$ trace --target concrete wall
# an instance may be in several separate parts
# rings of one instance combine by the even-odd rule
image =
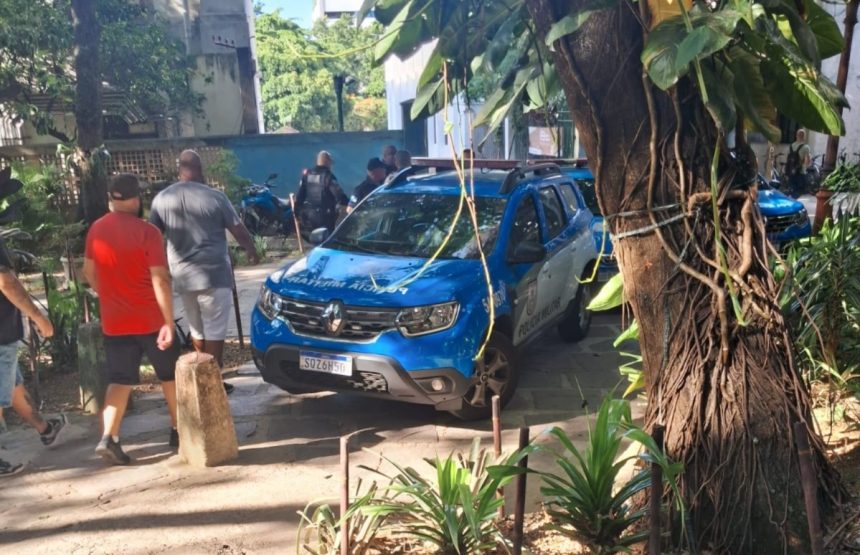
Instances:
[[[348,196],[365,177],[367,161],[372,157],[380,157],[384,145],[393,144],[401,148],[403,135],[398,131],[378,131],[372,132],[282,134],[251,135],[224,138],[222,146],[234,152],[239,160],[238,174],[253,181],[262,183],[270,173],[277,173],[275,193],[284,198],[291,192],[296,192],[303,169],[313,167],[316,155],[321,150],[328,150],[335,160],[333,170]]]

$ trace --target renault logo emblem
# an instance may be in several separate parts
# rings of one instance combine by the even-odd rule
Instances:
[[[337,336],[341,333],[345,320],[345,310],[342,302],[338,301],[332,301],[325,309],[322,314],[322,319],[328,334]]]

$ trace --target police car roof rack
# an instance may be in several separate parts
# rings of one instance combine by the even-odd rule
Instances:
[[[557,175],[561,173],[557,163],[539,163],[523,166],[517,160],[483,159],[477,159],[469,162],[475,170],[504,170],[508,172],[501,188],[500,192],[509,193],[521,180],[552,175]],[[428,173],[453,170],[457,167],[452,159],[430,158],[413,158],[411,166],[394,174],[393,178],[384,187],[392,188],[407,182],[410,178],[422,173]],[[462,168],[462,161],[457,162]]]
[[[556,175],[560,175],[560,168],[555,163],[542,163],[515,168],[509,172],[502,185],[499,192],[503,194],[510,193],[521,181],[528,179]]]

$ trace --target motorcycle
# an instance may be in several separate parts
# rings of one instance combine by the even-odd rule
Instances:
[[[240,215],[242,221],[251,234],[261,236],[272,236],[281,235],[286,236],[295,231],[292,209],[289,201],[278,197],[273,194],[271,189],[276,186],[272,181],[278,177],[274,173],[269,175],[264,184],[252,184],[246,188],[241,202]]]

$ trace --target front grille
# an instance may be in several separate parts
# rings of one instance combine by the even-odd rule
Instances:
[[[766,232],[770,234],[775,234],[780,233],[792,226],[802,222],[802,220],[798,214],[788,214],[790,215],[771,216],[767,217],[766,226]]]
[[[295,381],[312,385],[327,389],[340,390],[350,390],[377,393],[389,393],[388,382],[381,373],[366,371],[356,371],[349,377],[304,370],[299,369],[296,363],[281,361],[280,366],[288,377]]]
[[[375,339],[380,333],[394,328],[398,310],[351,306],[345,306],[345,320],[341,333],[336,337],[340,339],[365,341]],[[282,298],[280,315],[290,322],[295,332],[304,335],[319,337],[331,337],[326,331],[322,315],[329,304]]]

